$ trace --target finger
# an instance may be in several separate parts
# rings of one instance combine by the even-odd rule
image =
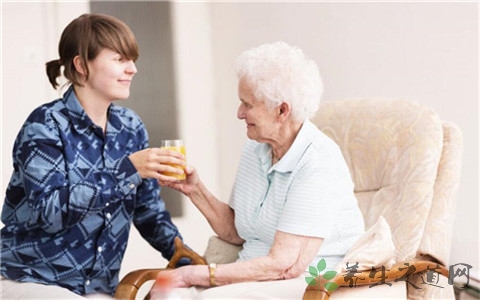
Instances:
[[[186,165],[185,168],[185,173],[189,175],[193,173],[195,169],[191,166],[190,165]]]
[[[185,157],[181,152],[170,149],[162,148],[157,148],[158,150],[156,153],[157,155],[162,156],[168,156],[175,157],[180,159],[185,160]]]
[[[162,183],[162,185],[169,185],[177,181],[178,179],[176,177],[172,176],[170,176],[162,174],[159,173],[157,177],[156,177],[158,181]]]
[[[156,180],[158,181],[159,185],[164,186],[170,187],[172,183],[171,181],[168,181],[161,179]]]
[[[181,165],[161,165],[161,171],[160,173],[164,175],[175,174],[179,175],[183,175],[185,172],[182,167]],[[169,175],[171,176],[173,175]]]
[[[163,168],[164,167],[169,166],[173,166],[179,168],[184,168],[186,163],[185,160],[174,157],[168,156],[159,156],[158,159],[157,163],[161,164]]]
[[[159,179],[157,180],[160,186],[168,187],[170,188],[174,188],[175,184],[175,182],[173,181],[169,181],[161,179]]]

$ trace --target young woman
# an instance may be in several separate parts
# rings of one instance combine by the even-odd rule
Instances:
[[[13,152],[13,173],[7,190],[1,218],[5,225],[1,230],[1,272],[4,298],[19,298],[43,294],[41,284],[59,286],[77,294],[105,293],[112,295],[118,283],[118,276],[132,221],[145,239],[169,260],[173,253],[173,239],[180,235],[161,199],[158,180],[175,180],[160,173],[166,171],[179,173],[184,172],[167,164],[184,164],[184,157],[177,152],[156,148],[149,148],[147,132],[140,118],[132,110],[115,105],[114,101],[128,99],[133,76],[137,73],[135,62],[139,55],[138,46],[133,33],[125,23],[111,16],[95,14],[84,14],[71,22],[63,31],[59,45],[59,59],[46,63],[48,79],[54,88],[58,88],[57,78],[62,72],[70,84],[63,97],[35,109],[26,120],[15,141]],[[35,283],[32,288],[9,288],[16,282]],[[52,293],[58,297],[62,294],[58,289]]]

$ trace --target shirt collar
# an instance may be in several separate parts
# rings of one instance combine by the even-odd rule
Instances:
[[[273,171],[284,172],[292,172],[305,152],[312,142],[313,138],[318,130],[316,126],[307,119],[303,123],[294,141],[281,160],[272,166],[271,163],[271,149],[270,145],[264,143],[260,143],[255,150],[256,154],[265,170],[269,173]]]
[[[73,85],[71,85],[63,95],[63,101],[67,109],[72,123],[76,131],[80,133],[84,133],[91,128],[95,128],[96,126],[90,118],[85,112],[74,92]],[[119,111],[115,105],[111,104],[108,109],[108,116],[107,135],[115,134],[121,131],[123,126],[121,121],[118,115]]]

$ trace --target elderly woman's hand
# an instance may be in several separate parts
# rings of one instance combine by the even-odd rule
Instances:
[[[195,190],[197,189],[200,182],[200,180],[195,168],[191,166],[186,166],[185,170],[186,176],[186,180],[178,181],[165,180],[159,179],[158,181],[160,185],[168,187],[179,191],[188,196]]]
[[[183,283],[181,275],[177,275],[178,272],[174,270],[166,270],[160,272],[157,277],[154,284],[149,293],[150,299],[170,299],[171,297],[176,298],[176,292],[172,289],[179,287],[187,287],[185,283]]]
[[[194,285],[199,286],[208,286],[209,281],[208,272],[208,267],[204,265],[199,265],[195,266],[191,265],[174,269],[170,269],[164,270],[158,273],[156,280],[150,292],[150,296],[166,296],[165,292],[171,291],[171,289],[178,288],[184,288],[189,287]],[[159,298],[151,297],[154,299],[161,299]],[[161,295],[162,291],[165,294]]]

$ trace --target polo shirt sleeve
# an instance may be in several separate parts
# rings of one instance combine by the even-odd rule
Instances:
[[[331,234],[340,212],[341,207],[345,207],[344,203],[350,199],[353,189],[353,184],[348,169],[341,153],[336,147],[321,147],[319,150],[318,146],[312,145],[306,152],[300,161],[298,167],[292,173],[292,180],[287,192],[286,202],[277,229],[284,232],[294,234],[324,238],[328,238]]]

